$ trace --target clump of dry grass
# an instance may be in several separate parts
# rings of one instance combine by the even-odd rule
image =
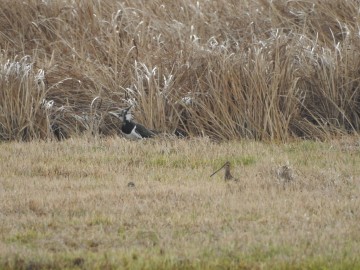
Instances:
[[[2,0],[0,10],[0,28],[1,66],[17,59],[31,59],[34,74],[40,69],[44,71],[45,83],[40,96],[61,106],[70,106],[74,114],[89,114],[89,103],[99,95],[107,106],[100,107],[100,123],[106,130],[98,128],[89,132],[96,133],[114,134],[104,120],[109,106],[120,107],[135,103],[137,110],[137,119],[148,127],[165,132],[173,132],[177,127],[193,135],[205,135],[220,139],[245,138],[280,140],[285,141],[292,137],[329,138],[334,135],[360,131],[359,110],[359,30],[358,1],[314,1],[310,3],[295,1],[243,1],[239,3],[232,1],[124,1],[120,2],[108,0],[98,1],[12,1]],[[30,108],[39,103],[16,94],[17,85],[24,83],[20,77],[11,78],[11,85],[7,85],[3,69],[0,81],[2,94],[12,92],[10,103],[23,104],[22,114],[15,114],[7,104],[1,104],[1,138],[22,140],[26,137],[48,137],[49,133]],[[88,128],[68,118],[58,117],[58,122],[68,137]],[[37,91],[38,86],[32,82],[25,87],[28,96]]]
[[[77,268],[79,263],[85,269],[124,268],[168,269],[173,268],[209,269],[218,267],[266,269],[329,268],[347,269],[359,267],[359,210],[360,172],[358,166],[360,159],[358,140],[335,141],[326,143],[305,142],[277,145],[247,141],[216,144],[207,139],[181,140],[156,140],[136,142],[110,137],[105,140],[70,139],[60,143],[40,142],[0,144],[0,203],[1,207],[0,268],[25,269],[33,265],[39,268]],[[292,168],[301,173],[292,181],[281,186],[272,170],[286,161],[290,162]],[[225,183],[222,175],[208,176],[225,161],[231,161],[233,174],[239,178],[238,182]],[[356,148],[357,152],[343,148],[344,143]],[[129,187],[128,182],[133,182],[136,187]]]
[[[27,140],[33,137],[40,137],[45,138],[48,134],[48,119],[45,111],[40,110],[41,101],[45,96],[44,71],[40,70],[36,73],[33,69],[33,64],[27,56],[20,59],[3,62],[0,68],[0,129],[0,138],[4,140],[11,140],[18,139]]]

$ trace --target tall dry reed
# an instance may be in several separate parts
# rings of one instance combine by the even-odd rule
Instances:
[[[136,120],[151,128],[170,133],[179,128],[192,135],[204,135],[220,139],[247,138],[284,141],[294,137],[325,139],[338,134],[358,132],[360,128],[360,108],[359,75],[360,67],[359,4],[357,0],[339,1],[334,0],[306,2],[300,1],[204,1],[183,0],[179,1],[113,1],[109,0],[95,1],[39,1],[0,0],[0,29],[1,67],[0,136],[2,140],[44,138],[53,136],[49,130],[59,130],[64,138],[86,130],[93,134],[115,134],[119,124],[106,113],[112,108],[134,105]],[[23,64],[25,58],[31,70],[27,77],[7,75],[9,65]],[[53,100],[56,105],[49,118],[41,105],[42,99]],[[101,101],[95,114],[90,104],[97,95]],[[37,71],[44,75],[43,84],[36,83]]]

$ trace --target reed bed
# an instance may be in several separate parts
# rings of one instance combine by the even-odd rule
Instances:
[[[137,120],[150,128],[166,133],[179,129],[192,136],[203,135],[222,140],[238,138],[287,141],[292,138],[328,139],[339,134],[358,133],[360,126],[360,112],[359,73],[360,67],[359,2],[355,0],[340,1],[233,1],[229,0],[213,1],[171,0],[155,1],[70,0],[40,1],[0,0],[0,140],[27,140],[54,137],[54,130],[66,138],[87,131],[92,134],[108,135],[116,133],[118,125],[108,114],[109,109],[134,105]],[[95,112],[90,105],[96,96],[101,99]],[[42,104],[53,100],[51,110],[44,109]]]

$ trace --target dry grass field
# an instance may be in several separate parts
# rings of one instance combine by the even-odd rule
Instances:
[[[90,137],[66,140],[58,143],[41,141],[4,143],[0,144],[0,269],[240,269],[359,269],[360,265],[360,197],[360,139],[355,137],[323,142],[302,141],[285,144],[274,144],[249,141],[237,141],[217,143],[205,138],[183,140],[168,138],[134,142],[114,137],[98,140]],[[210,178],[210,174],[222,165],[227,160],[231,162],[233,174],[240,182],[225,183],[222,171]],[[293,174],[293,181],[285,182],[277,176],[278,168],[287,163]],[[128,182],[133,182],[136,187],[128,187]]]

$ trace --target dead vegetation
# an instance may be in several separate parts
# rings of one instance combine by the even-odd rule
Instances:
[[[325,139],[340,134],[358,132],[360,128],[360,112],[359,73],[360,67],[359,4],[357,0],[303,1],[194,1],[190,0],[172,1],[114,1],[110,0],[94,1],[39,1],[0,0],[0,140],[30,140],[34,138],[48,138],[55,136],[50,131],[54,126],[65,138],[87,131],[93,135],[107,135],[117,133],[107,114],[109,108],[135,105],[137,120],[148,127],[169,134],[178,128],[191,135],[204,135],[219,139],[248,138],[286,141],[293,137]],[[53,100],[56,107],[65,110],[48,112],[41,110],[42,99]],[[92,117],[90,104],[98,95],[103,101],[96,113],[96,117]]]

